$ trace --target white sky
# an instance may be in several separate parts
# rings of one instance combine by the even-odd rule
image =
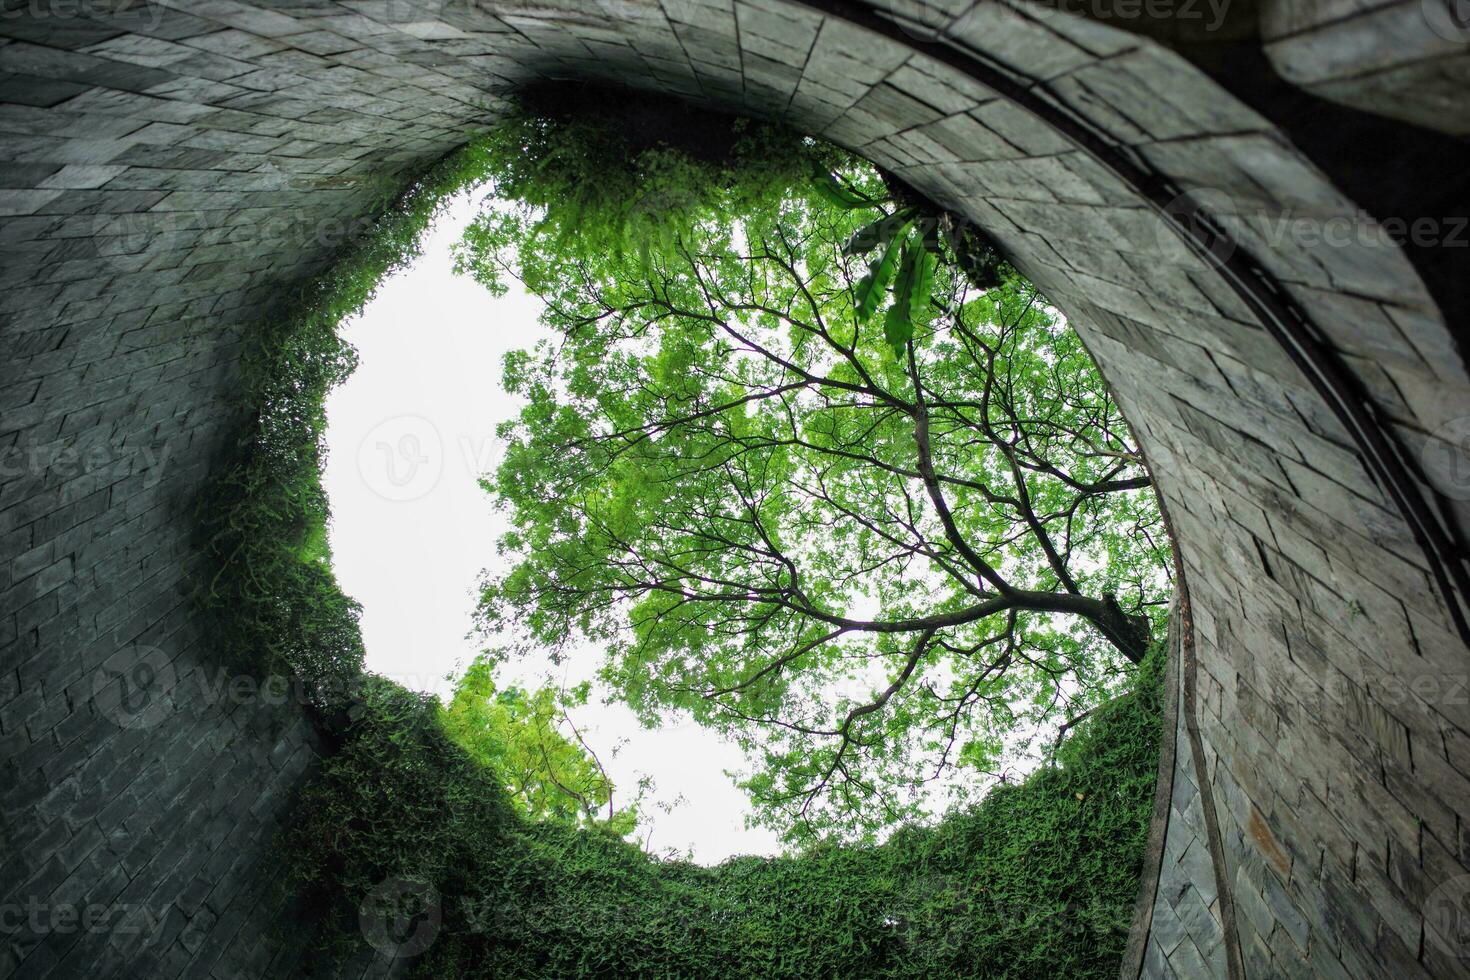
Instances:
[[[342,326],[342,333],[361,353],[358,371],[327,400],[329,455],[323,479],[332,507],[331,541],[336,574],[345,592],[360,601],[368,668],[413,688],[448,696],[455,675],[479,652],[479,642],[468,638],[480,570],[498,568],[494,542],[507,526],[493,499],[478,487],[477,477],[498,465],[504,447],[494,436],[496,425],[520,408],[500,387],[502,355],[529,346],[544,333],[537,321],[541,303],[516,287],[498,301],[470,279],[452,274],[450,249],[476,211],[473,202],[462,196],[428,235],[422,259],[384,283],[365,312]],[[603,703],[595,687],[592,703],[573,716],[621,789],[631,793],[641,772],[653,776],[658,789],[650,802],[686,800],[667,814],[645,805],[645,824],[652,827],[651,849],[685,851],[707,865],[735,854],[772,854],[780,850],[774,833],[743,828],[747,798],[723,772],[743,763],[739,749],[693,724],[644,731],[624,705]],[[496,681],[536,687],[551,665],[528,662],[507,664]],[[600,657],[590,649],[577,654],[557,676],[573,683],[592,676]],[[614,758],[610,751],[623,738],[628,743]]]

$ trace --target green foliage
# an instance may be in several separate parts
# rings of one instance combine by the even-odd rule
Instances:
[[[562,690],[548,684],[532,692],[517,688],[496,689],[491,659],[479,658],[457,682],[453,695],[441,718],[446,733],[476,761],[498,773],[511,798],[529,819],[552,820],[575,825],[602,823],[621,836],[632,832],[638,820],[637,800],[621,809],[614,806],[614,786],[596,753],[585,743],[569,712],[587,704],[591,686],[586,683]]]
[[[856,289],[856,317],[863,322],[873,317],[882,294],[897,269],[894,300],[884,319],[885,338],[898,354],[929,319],[936,257],[947,256],[974,287],[983,291],[999,286],[1016,275],[987,236],[960,216],[939,210],[893,175],[882,175],[887,194],[879,199],[854,190],[843,178],[825,172],[817,174],[812,185],[819,199],[840,210],[859,212],[881,209],[882,215],[854,231],[841,251],[846,257],[877,253]]]
[[[240,402],[247,415],[199,508],[205,550],[217,568],[201,599],[221,625],[213,636],[226,660],[266,671],[281,671],[306,681],[318,706],[341,708],[360,676],[363,655],[356,602],[341,593],[331,569],[326,529],[330,509],[321,485],[325,397],[356,368],[356,351],[336,334],[341,320],[361,310],[389,274],[419,256],[419,239],[448,196],[482,180],[489,166],[484,140],[474,140],[408,187],[327,273],[306,283],[282,304],[285,313],[244,336],[240,361]]]
[[[955,801],[972,798],[978,772],[1000,769],[1008,737],[1019,728],[1057,723],[1110,695],[1167,604],[1166,543],[1142,457],[1079,339],[1012,270],[983,292],[909,191],[852,160],[814,179],[759,184],[765,198],[713,199],[693,231],[648,246],[593,250],[550,234],[535,209],[486,212],[459,256],[463,268],[488,282],[509,271],[544,300],[555,341],[507,359],[504,385],[529,404],[500,434],[510,442],[503,464],[485,487],[515,514],[501,548],[515,566],[484,585],[480,625],[497,639],[510,629],[521,652],[540,657],[584,636],[607,651],[601,678],[650,725],[675,712],[723,732],[746,750],[756,819],[797,841],[828,833],[869,837],[924,812],[929,784],[945,779]],[[585,162],[601,154],[566,150],[584,138],[575,125],[549,125],[563,156]],[[536,152],[516,166],[538,174]],[[529,193],[547,200],[559,183]]]
[[[1075,728],[1054,764],[931,827],[906,827],[882,845],[816,847],[794,857],[733,859],[715,868],[655,860],[603,829],[524,821],[491,773],[452,743],[425,699],[378,680],[364,688],[363,709],[305,794],[302,817],[291,830],[291,866],[327,916],[322,945],[355,941],[359,901],[386,880],[431,884],[441,919],[437,936],[414,964],[413,975],[434,978],[696,977],[1033,978],[1113,976],[1126,939],[1151,809],[1159,736],[1163,653],[1155,651],[1135,675],[1127,692]]]
[[[204,599],[221,620],[215,638],[235,661],[254,667],[290,671],[310,683],[335,741],[287,825],[285,862],[315,917],[322,959],[357,954],[362,943],[359,904],[389,879],[432,885],[443,915],[441,932],[414,968],[425,977],[961,977],[1104,976],[1115,972],[1134,893],[1157,755],[1159,653],[1131,675],[1132,692],[1109,703],[1074,731],[1055,764],[928,827],[903,827],[882,845],[814,845],[791,858],[740,858],[713,869],[652,859],[621,837],[634,806],[597,820],[613,797],[599,764],[552,722],[586,693],[498,691],[487,659],[472,668],[449,706],[363,673],[357,608],[334,582],[326,540],[328,509],[320,484],[324,397],[353,369],[356,354],[335,335],[339,321],[362,307],[384,276],[417,254],[419,236],[446,195],[504,170],[530,143],[525,116],[490,140],[475,142],[409,189],[331,273],[301,289],[286,315],[245,338],[241,386],[249,418],[202,508],[207,550],[219,565]],[[602,190],[575,183],[575,174],[618,161],[618,134],[594,126],[606,154],[539,169],[535,177],[573,203],[543,223],[526,210],[502,224],[482,223],[461,257],[466,269],[495,286],[491,260],[503,244],[534,239],[548,249],[522,269],[557,301],[577,301],[580,284],[564,278],[556,247],[585,255],[590,245],[641,238],[648,246],[605,251],[637,271],[632,297],[680,246],[713,233],[716,253],[733,243],[719,216],[799,184],[804,205],[837,214],[823,247],[851,240],[890,196],[880,182],[839,154],[770,129],[722,123],[729,138],[705,130],[689,164],[690,144],[648,136],[668,127],[663,117]],[[846,298],[842,343],[860,349],[885,386],[902,387],[901,351],[958,356],[929,326],[924,303],[955,287],[940,263],[928,269],[909,238],[897,245],[892,277],[901,311],[880,337],[851,315],[853,280],[832,278],[823,287]],[[656,379],[644,408],[707,398],[712,349],[696,336],[632,356],[592,344],[566,379],[551,376],[529,355],[510,359],[511,383],[528,391],[565,383],[581,398],[604,382],[596,357],[613,354]],[[1044,340],[1026,369],[1066,376],[1086,353],[1048,320],[1019,310],[1020,294],[1007,293],[976,309]],[[1070,663],[1084,640],[1035,627],[1023,649],[1051,669]],[[888,421],[867,431],[833,419],[810,428],[825,438],[897,444],[904,430]],[[615,491],[610,512],[624,521],[657,502],[658,484],[631,479]],[[587,420],[540,395],[527,422],[573,436]],[[552,547],[578,526],[565,517],[528,526],[517,546]],[[917,715],[899,699],[883,730],[899,736],[890,758],[900,762]],[[622,207],[643,180],[667,193],[656,215]],[[823,602],[841,595],[840,547],[821,566]],[[961,747],[961,756],[982,767],[995,755],[994,739],[982,732]],[[626,689],[635,706],[656,704],[629,664]],[[693,649],[659,665],[663,682],[695,663]],[[758,237],[781,230],[779,208],[751,225]],[[554,631],[558,614],[535,610],[539,629]],[[808,181],[812,161],[841,183]],[[565,233],[582,221],[593,231],[577,245]],[[661,432],[647,441],[697,447]],[[900,651],[881,640],[875,652],[890,659]],[[1055,392],[1025,407],[1045,413]],[[865,506],[856,483],[846,506]],[[634,393],[608,389],[611,406]],[[779,701],[784,683],[758,695]]]
[[[519,204],[528,244],[583,256],[609,253],[620,259],[632,256],[646,268],[655,248],[667,251],[679,238],[688,239],[711,213],[749,213],[795,184],[807,181],[815,169],[837,166],[847,155],[776,125],[689,106],[681,101],[631,90],[555,85],[522,92],[509,114],[496,125],[485,144],[498,198]],[[463,267],[492,289],[500,289],[496,262],[484,260],[500,249],[494,224],[479,222],[466,235]]]

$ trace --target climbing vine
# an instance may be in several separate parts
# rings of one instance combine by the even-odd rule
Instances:
[[[714,978],[1078,978],[1115,976],[1127,936],[1151,809],[1159,737],[1163,653],[1153,652],[1122,695],[1075,728],[1050,764],[1018,784],[997,786],[978,804],[929,827],[907,827],[877,846],[819,846],[785,858],[734,858],[714,868],[654,859],[605,829],[524,820],[494,777],[445,736],[430,700],[381,680],[365,685],[361,712],[307,791],[288,841],[293,870],[321,921],[320,947],[342,953],[364,949],[360,931],[376,912],[363,901],[388,887],[397,895],[428,896],[432,905],[413,928],[413,976],[429,978],[685,977]]]

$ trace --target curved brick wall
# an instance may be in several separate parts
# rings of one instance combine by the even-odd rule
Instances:
[[[939,0],[866,6],[827,0],[590,0],[119,4],[5,5],[0,27],[0,664],[1,976],[248,976],[291,971],[292,951],[266,928],[280,918],[264,847],[317,743],[290,699],[223,685],[186,598],[201,571],[190,549],[190,504],[229,425],[236,340],[288,283],[323,269],[382,193],[458,144],[512,86],[542,77],[604,77],[789,121],[856,149],[982,224],[1073,320],[1117,392],[1149,455],[1177,537],[1188,598],[1180,607],[1179,708],[1155,878],[1145,883],[1128,971],[1149,976],[1458,976],[1470,965],[1452,910],[1470,890],[1470,694],[1458,612],[1470,386],[1452,324],[1465,325],[1466,230],[1451,219],[1465,186],[1442,148],[1464,131],[1466,44],[1422,30],[1425,5],[1247,5],[1231,14],[1228,44],[1128,20],[1109,3],[1045,7]],[[1434,223],[1404,249],[1374,234],[1419,217]],[[1382,178],[1374,159],[1415,159],[1411,180]],[[153,702],[122,691],[120,678],[155,678]]]

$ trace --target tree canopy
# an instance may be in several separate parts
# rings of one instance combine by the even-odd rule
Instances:
[[[1034,288],[1001,261],[978,262],[964,224],[924,202],[897,179],[828,150],[811,150],[805,175],[743,184],[739,168],[710,185],[690,166],[680,201],[695,201],[652,238],[632,226],[593,220],[603,237],[619,229],[638,243],[590,248],[532,191],[524,154],[515,156],[521,208],[485,212],[463,242],[459,266],[493,287],[512,274],[543,299],[555,341],[508,357],[503,382],[528,405],[501,433],[510,443],[504,463],[483,485],[514,513],[502,547],[513,568],[484,582],[479,621],[489,634],[510,628],[526,649],[555,649],[585,636],[607,649],[601,676],[648,724],[679,711],[738,740],[753,765],[743,778],[761,821],[796,839],[827,831],[868,836],[921,812],[924,787],[958,767],[994,772],[1019,727],[1059,722],[1107,698],[1129,661],[1140,661],[1167,601],[1166,546],[1143,458],[1083,346]],[[553,127],[540,136],[577,144],[580,135]],[[974,779],[949,781],[950,792],[967,797]]]
[[[588,683],[561,688],[548,684],[530,691],[515,686],[498,689],[493,677],[493,660],[481,657],[459,679],[449,703],[441,712],[445,732],[474,758],[502,779],[508,796],[532,820],[551,820],[581,826],[600,824],[622,836],[634,831],[641,792],[621,807],[616,805],[616,790],[596,750],[588,744],[571,713],[586,704],[591,690]]]

